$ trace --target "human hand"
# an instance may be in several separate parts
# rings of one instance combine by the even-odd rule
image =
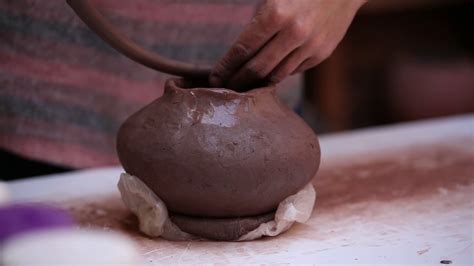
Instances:
[[[233,89],[245,89],[254,87],[258,84],[267,83],[274,84],[279,82],[289,75],[304,71],[317,65],[330,56],[345,34],[357,11],[367,0],[266,0],[260,7],[256,15],[238,38],[231,48],[215,66],[209,79],[212,87],[225,87]]]

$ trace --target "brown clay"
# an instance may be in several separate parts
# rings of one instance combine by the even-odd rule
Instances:
[[[198,86],[182,80],[172,79],[167,82],[164,95],[132,116],[123,124],[118,133],[117,148],[120,160],[127,173],[137,176],[155,192],[166,204],[170,211],[185,215],[205,217],[235,217],[259,215],[273,211],[284,198],[299,191],[308,183],[318,170],[320,158],[320,152],[318,140],[312,130],[293,112],[278,100],[274,87],[267,87],[240,93],[224,89],[195,88],[185,89]]]
[[[238,218],[200,218],[180,215],[174,214],[170,214],[170,219],[182,230],[188,233],[209,239],[223,241],[231,241],[236,240],[247,233],[257,228],[261,224],[270,221],[274,219],[274,212],[257,216]]]

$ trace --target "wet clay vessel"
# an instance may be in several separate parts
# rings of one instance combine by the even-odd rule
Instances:
[[[234,240],[257,227],[263,222],[272,220],[278,204],[287,197],[296,193],[309,183],[318,170],[320,159],[320,149],[317,137],[301,118],[278,100],[273,86],[258,88],[245,92],[238,92],[222,88],[211,88],[201,77],[207,78],[209,71],[203,68],[196,68],[155,55],[151,55],[126,38],[121,36],[107,21],[84,0],[68,1],[76,12],[94,31],[115,48],[136,61],[163,72],[184,76],[186,79],[171,79],[166,82],[164,95],[128,118],[120,128],[117,138],[117,149],[120,161],[126,172],[139,178],[164,201],[170,213],[170,219],[185,232],[210,239],[223,240]]]
[[[169,210],[181,214],[204,217],[232,217],[260,215],[273,211],[283,199],[297,192],[307,184],[317,171],[320,153],[318,141],[312,130],[293,112],[278,100],[274,87],[261,88],[242,93],[224,89],[199,88],[195,84],[177,79],[172,79],[167,82],[164,95],[130,117],[119,130],[117,141],[117,148],[120,160],[126,172],[140,178],[166,203]]]

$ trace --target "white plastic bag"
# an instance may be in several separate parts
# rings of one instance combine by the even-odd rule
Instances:
[[[165,203],[137,177],[124,173],[120,177],[118,187],[124,203],[138,218],[140,231],[151,237],[156,237],[160,236],[165,239],[172,240],[187,240],[198,239],[200,238],[182,231],[169,219],[168,212]],[[235,240],[238,241],[244,241],[253,240],[265,236],[276,236],[288,230],[295,222],[304,223],[310,218],[316,197],[316,193],[311,183],[308,183],[302,190],[295,194],[288,197],[280,203],[276,211],[274,220],[261,224],[260,226]]]

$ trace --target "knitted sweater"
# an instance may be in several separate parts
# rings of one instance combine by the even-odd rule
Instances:
[[[169,76],[149,69],[132,61],[115,51],[94,34],[75,14],[64,1],[26,0],[9,0],[0,2],[0,147],[26,157],[75,168],[91,167],[118,164],[115,149],[115,135],[121,123],[131,114],[158,97],[162,96],[164,82]],[[222,56],[255,12],[257,0],[93,0],[93,4],[124,33],[146,48],[174,59],[211,65]]]

